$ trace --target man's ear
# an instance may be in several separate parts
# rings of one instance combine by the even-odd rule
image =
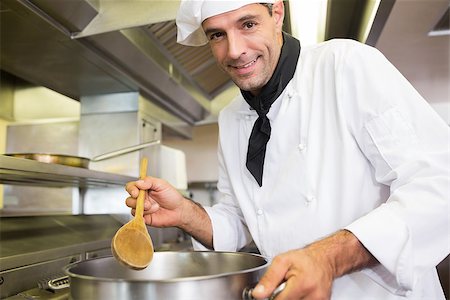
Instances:
[[[284,5],[282,0],[278,0],[273,4],[272,9],[272,14],[275,19],[276,25],[278,30],[279,30],[281,33],[284,19]]]

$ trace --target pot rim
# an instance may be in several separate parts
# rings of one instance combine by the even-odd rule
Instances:
[[[197,281],[214,279],[226,277],[232,275],[239,275],[254,272],[266,268],[269,263],[269,259],[262,255],[253,253],[243,252],[215,251],[161,251],[160,253],[182,254],[199,253],[235,255],[261,258],[264,262],[262,265],[252,268],[236,271],[210,275],[191,276],[178,278],[164,279],[136,279],[114,278],[102,277],[77,274],[70,271],[70,269],[78,265],[92,261],[108,258],[113,258],[113,256],[99,257],[85,260],[67,265],[63,269],[65,274],[72,278],[97,281],[110,282],[147,283],[171,283],[187,281]],[[139,269],[134,271],[139,272]]]

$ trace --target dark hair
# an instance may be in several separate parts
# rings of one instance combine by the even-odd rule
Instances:
[[[267,7],[268,11],[270,16],[272,16],[272,10],[273,4],[271,3],[259,3],[262,5],[266,7]]]

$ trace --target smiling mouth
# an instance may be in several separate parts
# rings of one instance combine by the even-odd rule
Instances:
[[[255,59],[244,65],[237,66],[233,66],[234,68],[239,69],[244,69],[250,67],[255,64],[258,58]]]

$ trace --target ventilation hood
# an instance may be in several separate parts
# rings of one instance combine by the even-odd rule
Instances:
[[[150,0],[145,1],[139,0],[99,0],[95,1],[88,1],[94,6],[98,12],[88,25],[78,32],[72,32],[72,37],[79,38],[108,32],[147,25],[167,21],[174,20],[179,4],[179,0],[164,1],[158,0]],[[156,10],[157,8],[157,13],[150,13]]]
[[[0,4],[1,62],[0,68],[4,71],[38,86],[44,86],[76,100],[83,96],[138,91],[143,97],[156,104],[177,118],[182,122],[191,126],[207,118],[210,113],[210,101],[218,93],[230,85],[230,80],[213,62],[209,48],[203,47],[200,54],[196,51],[164,39],[173,37],[174,19],[178,3],[174,1],[92,1],[78,0],[64,1],[42,0],[2,0]],[[164,43],[173,48],[174,54],[169,53]]]
[[[146,99],[159,106],[190,127],[211,117],[211,102],[233,85],[228,76],[218,68],[208,46],[198,47],[187,47],[176,43],[175,15],[180,1],[148,0],[74,0],[66,1],[44,0],[0,0],[1,63],[1,69],[33,84],[46,87],[76,100],[83,96],[113,93],[137,91]],[[345,22],[355,28],[360,23],[360,2],[367,2],[371,0],[346,0],[347,9],[343,10],[336,5],[328,5],[333,8],[327,15],[328,28],[340,28],[339,32],[330,31],[326,39],[334,37],[347,37],[349,30],[332,25]],[[285,30],[290,32],[289,12],[285,24]],[[287,13],[290,5],[285,2]],[[392,2],[395,0],[383,0],[383,2]]]

